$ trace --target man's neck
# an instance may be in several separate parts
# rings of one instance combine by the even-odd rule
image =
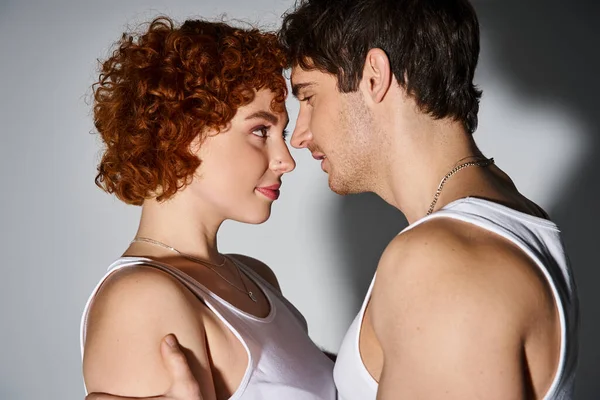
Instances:
[[[412,126],[410,131],[404,126],[400,124],[391,125],[389,131],[393,145],[386,152],[380,176],[385,177],[375,192],[386,201],[400,210],[406,217],[409,224],[425,216],[433,200],[439,184],[446,174],[462,162],[472,160],[476,157],[482,157],[470,134],[465,131],[461,123],[455,121],[441,120],[429,120]],[[443,207],[444,203],[441,198],[436,208]]]

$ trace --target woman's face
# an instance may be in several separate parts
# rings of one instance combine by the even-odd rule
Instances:
[[[274,95],[269,89],[263,89],[257,92],[253,102],[240,108],[226,129],[216,132],[210,132],[200,147],[197,153],[202,163],[196,172],[190,190],[224,219],[231,219],[248,223],[262,223],[269,218],[272,204],[279,196],[282,175],[293,170],[296,166],[285,141],[285,128],[288,122],[287,110],[276,112],[271,109],[271,102]]]

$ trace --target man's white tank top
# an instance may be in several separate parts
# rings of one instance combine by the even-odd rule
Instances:
[[[503,237],[516,245],[533,260],[545,277],[552,291],[559,314],[561,330],[560,358],[557,370],[550,388],[544,397],[545,400],[569,400],[573,398],[575,374],[578,352],[578,301],[572,273],[563,246],[559,230],[555,224],[550,221],[528,215],[493,202],[475,198],[464,198],[451,203],[434,213],[417,221],[406,228],[404,232],[434,218],[451,218],[473,224]],[[368,303],[375,280],[374,276],[360,311],[351,325],[343,340],[334,369],[334,378],[340,400],[375,400],[378,388],[378,384],[363,365],[359,350],[359,335],[365,309]]]
[[[265,318],[259,318],[238,309],[219,297],[188,275],[171,266],[150,259],[137,257],[122,257],[111,265],[92,293],[85,307],[81,322],[81,353],[83,358],[88,311],[94,297],[101,285],[111,273],[124,268],[138,266],[150,266],[161,270],[176,278],[198,297],[234,334],[245,347],[249,362],[241,383],[230,399],[255,400],[285,399],[294,400],[336,400],[336,392],[332,377],[333,363],[312,341],[308,336],[306,322],[298,310],[260,276],[240,262],[234,260],[243,272],[262,290],[270,305],[270,312]]]

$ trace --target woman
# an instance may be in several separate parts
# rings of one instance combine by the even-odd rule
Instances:
[[[147,31],[140,35],[125,34],[110,58],[103,62],[99,81],[94,88],[94,121],[106,147],[95,180],[100,187],[127,203],[143,206],[138,232],[121,258],[114,262],[91,296],[82,319],[82,345],[84,377],[87,391],[134,397],[147,397],[163,395],[172,383],[161,356],[160,343],[165,334],[174,333],[185,352],[203,399],[335,399],[331,361],[309,340],[304,319],[296,309],[282,297],[274,273],[260,261],[241,255],[221,255],[216,239],[219,226],[227,219],[256,224],[266,221],[279,194],[282,176],[296,167],[284,140],[288,118],[284,103],[287,92],[282,72],[286,61],[274,35],[200,20],[186,21],[180,28],[164,17],[151,22]]]

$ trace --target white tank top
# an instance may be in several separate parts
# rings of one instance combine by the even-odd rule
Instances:
[[[81,353],[83,357],[86,334],[87,317],[90,305],[100,286],[111,273],[123,268],[137,266],[151,266],[168,273],[180,281],[202,301],[235,335],[245,347],[249,362],[241,383],[230,399],[257,400],[283,399],[296,400],[333,400],[337,397],[332,375],[333,363],[308,337],[306,322],[297,309],[255,272],[238,261],[234,260],[243,272],[262,290],[270,305],[270,312],[265,318],[259,318],[236,308],[178,269],[147,258],[133,257],[122,257],[112,264],[105,275],[97,285],[86,304],[81,321]]]
[[[555,377],[544,399],[549,400],[569,400],[573,398],[575,373],[578,351],[578,302],[572,273],[567,260],[558,228],[555,224],[549,221],[522,213],[496,203],[475,198],[466,198],[452,202],[437,212],[419,220],[407,227],[403,232],[433,218],[451,218],[470,223],[499,235],[514,243],[532,259],[546,277],[556,302],[560,320],[561,332],[560,357]],[[375,400],[378,388],[378,384],[367,370],[362,361],[359,350],[359,335],[364,312],[373,288],[374,277],[360,311],[351,325],[343,340],[334,369],[334,378],[340,400]]]

